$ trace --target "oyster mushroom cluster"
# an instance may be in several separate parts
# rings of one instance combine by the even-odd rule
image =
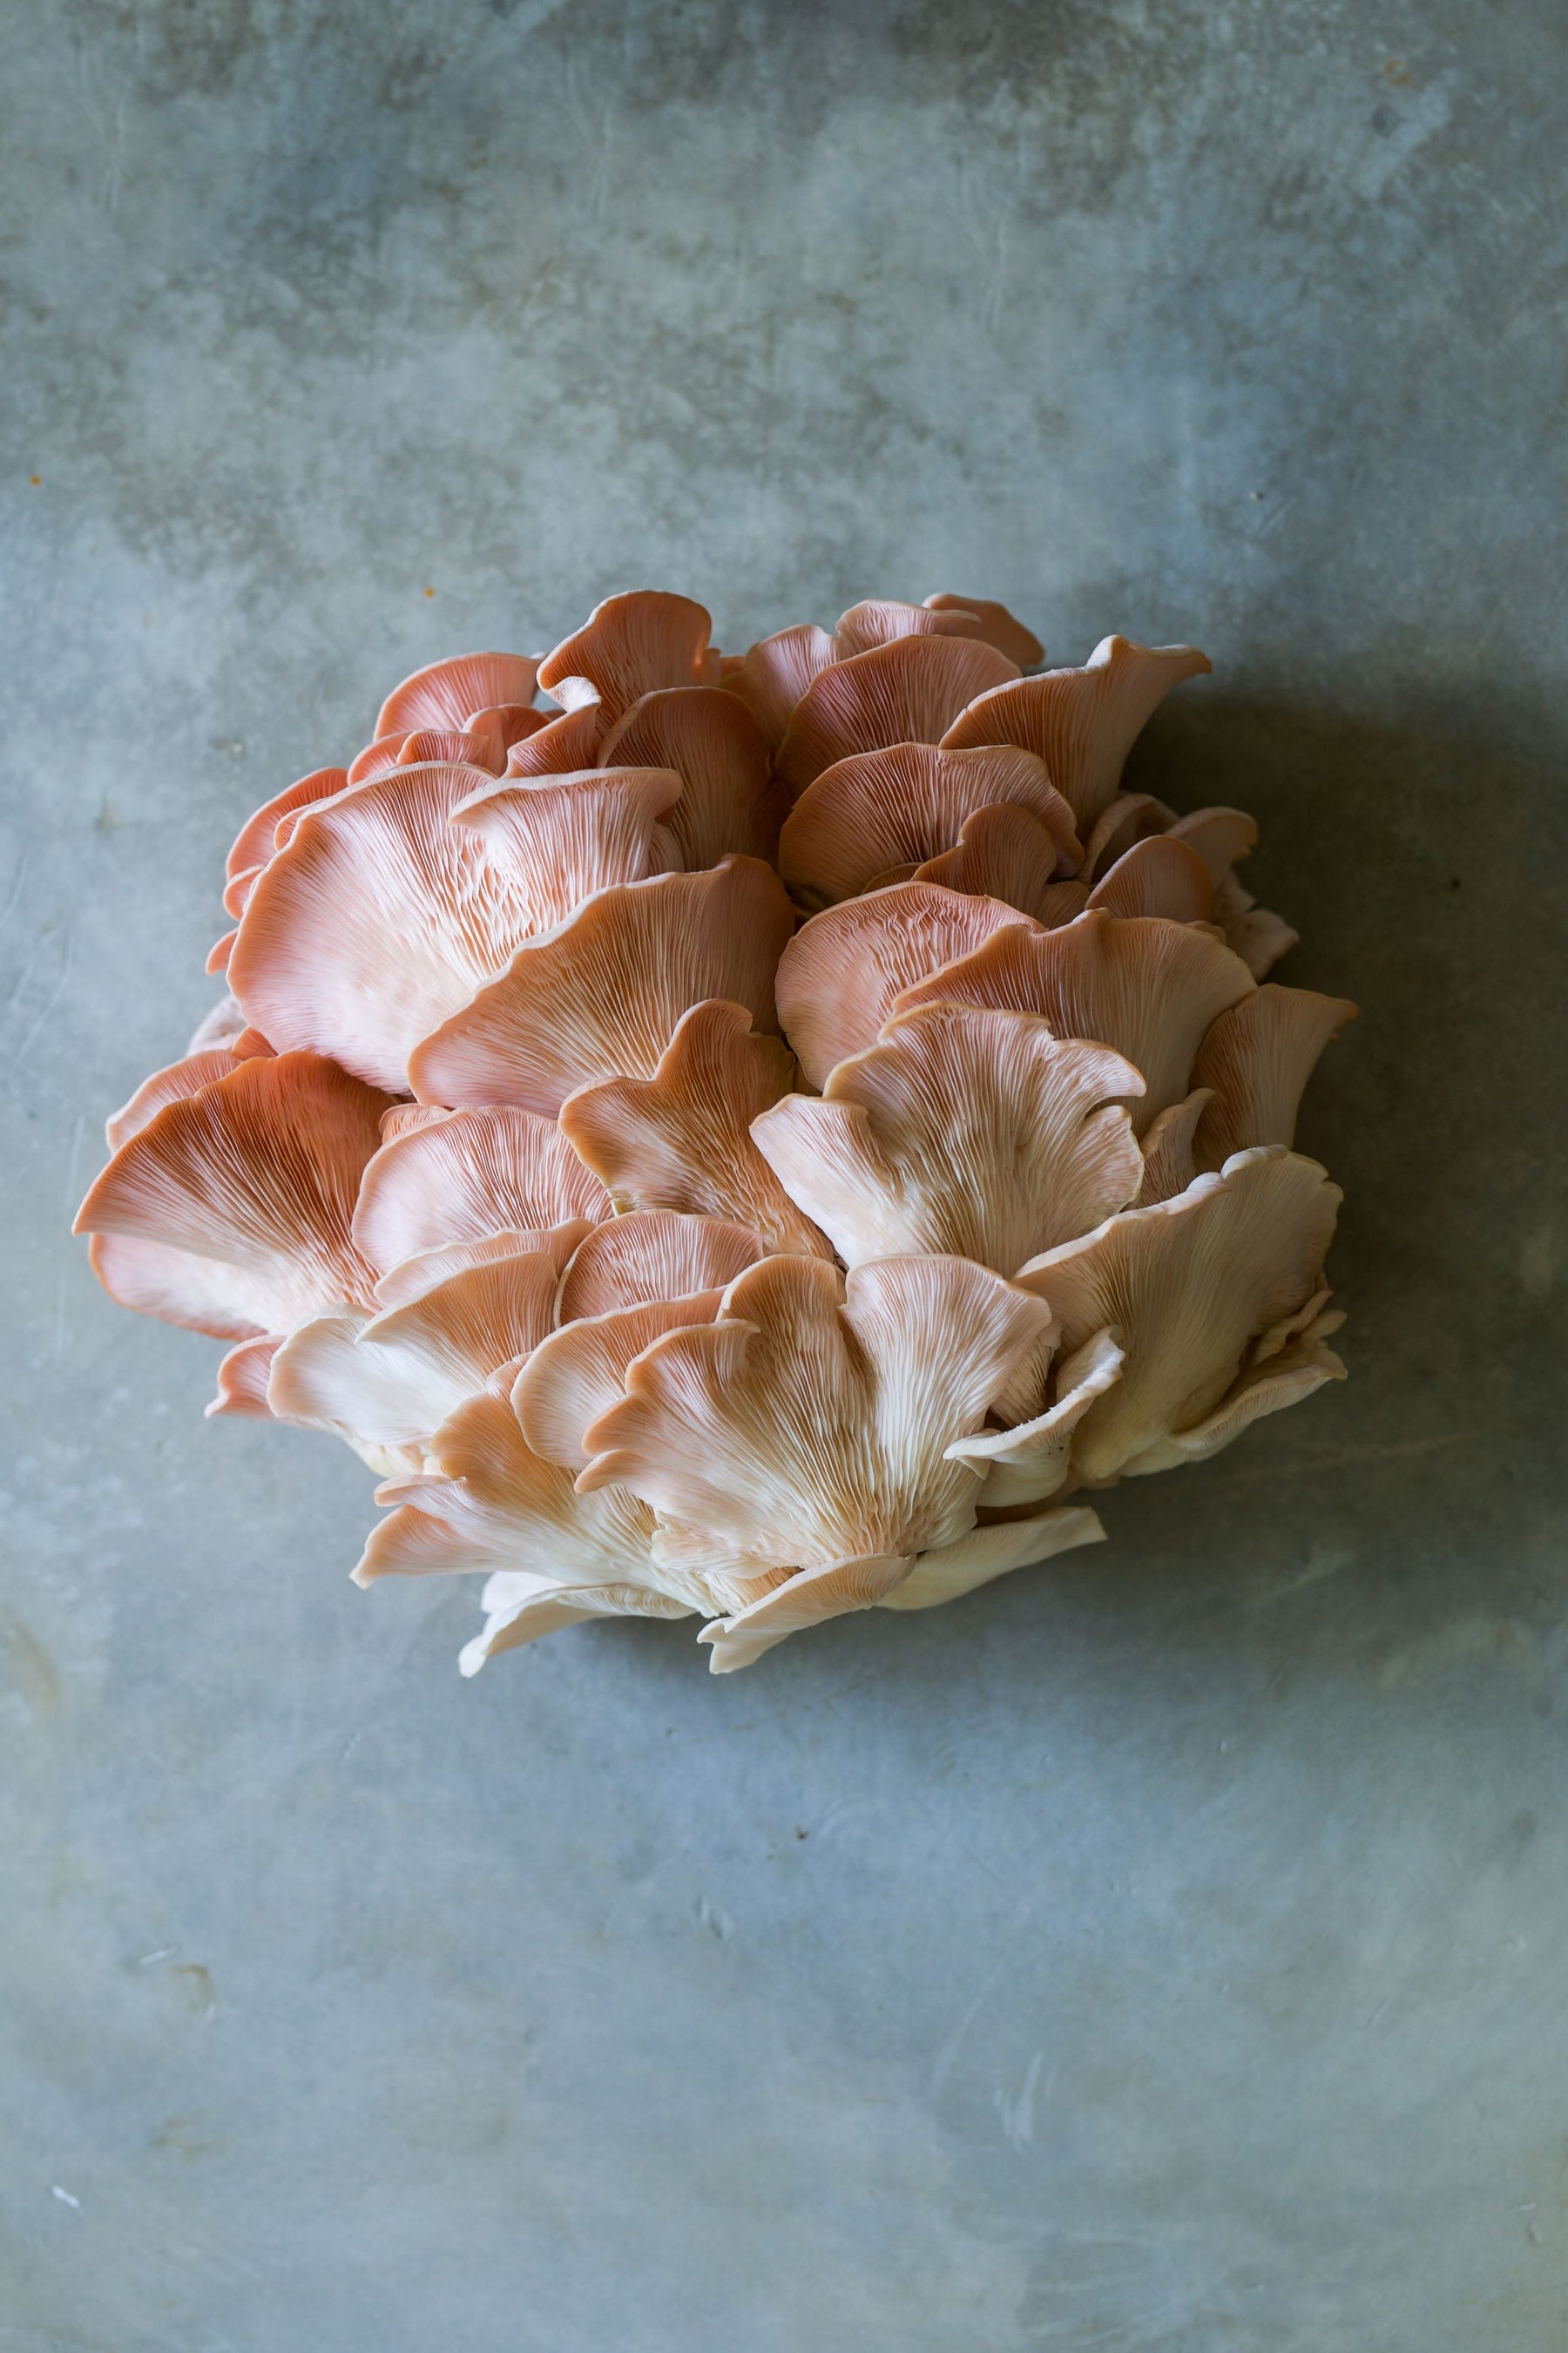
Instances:
[[[1163,695],[1210,665],[1198,651],[1106,638],[1081,667],[1041,670],[1042,646],[988,600],[873,601],[724,656],[698,603],[644,592],[612,597],[547,658],[481,653],[437,663],[396,688],[357,757],[294,782],[247,821],[227,860],[228,932],[209,960],[229,988],[180,1060],[150,1077],[107,1125],[112,1156],[79,1213],[100,1281],[121,1303],[229,1341],[210,1413],[262,1416],[336,1432],[381,1475],[379,1523],[355,1577],[482,1571],[485,1621],[462,1666],[591,1616],[696,1617],[715,1671],[745,1666],[785,1636],[851,1609],[927,1608],[1104,1534],[1089,1497],[1126,1477],[1196,1462],[1342,1372],[1322,1271],[1340,1194],[1292,1145],[1301,1089],[1351,1004],[1264,979],[1295,935],[1236,879],[1257,828],[1233,807],[1175,811],[1121,784],[1126,753]]]

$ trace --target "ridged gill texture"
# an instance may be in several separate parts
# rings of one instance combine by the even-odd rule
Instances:
[[[1352,1005],[1265,978],[1296,935],[1237,881],[1258,829],[1238,809],[1174,810],[1121,784],[1129,748],[1165,692],[1210,667],[1198,651],[1106,638],[1081,666],[1048,670],[1033,634],[990,599],[872,600],[725,656],[689,598],[643,591],[611,597],[547,657],[468,653],[416,673],[386,697],[366,748],[279,791],[240,829],[223,896],[234,925],[211,955],[229,987],[181,1060],[149,1078],[107,1125],[112,1156],[79,1213],[100,1281],[124,1304],[229,1341],[210,1409],[334,1431],[379,1472],[384,1507],[354,1575],[482,1573],[485,1621],[462,1666],[591,1616],[695,1617],[717,1672],[846,1610],[927,1608],[1105,1534],[1089,1496],[1125,1477],[1196,1462],[1342,1373],[1322,1271],[1340,1194],[1293,1146],[1301,1091]]]

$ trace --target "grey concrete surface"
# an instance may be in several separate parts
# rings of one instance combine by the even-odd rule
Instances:
[[[9,0],[0,86],[5,707],[0,880],[6,1283],[0,2073],[0,2350],[127,2353],[1561,2353],[1568,2344],[1568,2151],[1563,1067],[1565,17],[1556,1],[1101,0],[545,5],[542,0]],[[549,643],[606,591],[648,582],[702,596],[727,645],[871,593],[1001,595],[1072,660],[1106,630],[1205,643],[1217,662],[1135,755],[1178,800],[1239,799],[1265,823],[1257,877],[1306,934],[1285,976],[1358,996],[1364,1016],[1319,1079],[1304,1134],[1350,1190],[1336,1261],[1353,1377],[1201,1470],[1135,1483],[1108,1499],[1111,1543],[921,1620],[851,1620],[721,1683],[681,1628],[582,1628],[459,1683],[471,1594],[349,1588],[371,1482],[325,1440],[201,1420],[216,1347],[112,1309],[65,1231],[112,1106],[205,1008],[221,857],[240,816],[290,776],[357,745],[386,683],[446,649]]]

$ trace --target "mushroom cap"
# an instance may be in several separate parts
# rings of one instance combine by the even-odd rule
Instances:
[[[644,695],[604,734],[599,746],[599,765],[606,768],[647,766],[673,770],[682,786],[668,818],[677,853],[673,862],[689,871],[713,865],[731,851],[773,860],[788,797],[773,777],[770,747],[760,725],[736,696],[715,686],[658,689]]]
[[[409,1054],[432,1029],[468,1005],[477,988],[505,970],[517,945],[559,923],[563,894],[661,871],[670,861],[655,840],[655,811],[679,790],[673,778],[615,790],[602,778],[578,797],[564,788],[541,799],[531,854],[526,829],[504,787],[484,771],[443,762],[395,768],[334,799],[305,810],[255,882],[227,964],[230,986],[250,1021],[279,1046],[326,1052],[369,1083],[399,1092],[406,1086]],[[561,880],[551,882],[551,860],[560,858]],[[499,804],[488,821],[478,805]]]
[[[1002,902],[949,891],[938,884],[912,881],[881,889],[827,909],[807,922],[788,944],[779,962],[776,987],[779,1018],[808,1082],[820,1090],[837,1063],[874,1042],[883,1021],[908,994],[962,960],[967,965],[994,935],[1032,934],[1041,927]]]
[[[953,611],[973,616],[979,626],[973,632],[1026,671],[1043,660],[1046,648],[1026,626],[1017,620],[1002,602],[938,593],[924,600],[928,607],[936,612]]]
[[[411,733],[419,728],[466,731],[470,716],[499,705],[527,705],[531,702],[540,670],[536,659],[514,654],[481,653],[448,658],[427,666],[405,679],[384,702],[373,733],[375,740]]]
[[[938,744],[973,700],[1018,677],[1017,665],[979,639],[944,635],[904,636],[840,659],[818,671],[791,715],[777,755],[778,769],[796,797],[824,770],[848,755],[907,743]],[[1003,741],[1001,736],[971,736],[964,743]]]
[[[1209,659],[1193,647],[1143,648],[1119,635],[1102,639],[1083,667],[1051,670],[982,691],[952,721],[941,741],[952,749],[986,743],[1015,743],[1039,754],[1056,787],[1070,804],[1081,828],[1090,828],[1116,796],[1127,753],[1164,695],[1178,682],[1210,670]]]
[[[722,654],[703,605],[640,589],[606,598],[547,655],[473,653],[426,665],[392,690],[363,748],[277,789],[240,827],[221,881],[228,930],[207,959],[227,984],[183,1054],[146,1078],[107,1124],[111,1157],[79,1214],[97,1273],[117,1300],[226,1341],[209,1415],[292,1421],[336,1433],[383,1476],[384,1518],[354,1574],[479,1573],[486,1619],[461,1667],[591,1618],[695,1616],[714,1672],[745,1667],[791,1635],[852,1610],[927,1609],[1106,1534],[1079,1491],[1202,1461],[1342,1373],[1323,1266],[1339,1194],[1292,1146],[1302,1088],[1350,1003],[1265,979],[1297,934],[1237,881],[1258,829],[1242,809],[1173,807],[1122,782],[1128,750],[1166,691],[1209,668],[1201,652],[1107,637],[1083,664],[1044,670],[1041,640],[995,599],[875,597]]]
[[[970,1003],[1037,1012],[1058,1037],[1099,1039],[1123,1055],[1143,1076],[1144,1091],[1133,1112],[1134,1125],[1141,1135],[1162,1110],[1185,1094],[1194,1059],[1214,1019],[1252,989],[1246,965],[1208,929],[1155,918],[1114,916],[1104,909],[1091,909],[1064,926],[1048,931],[1015,924],[997,926],[976,948],[902,990],[894,1001],[899,1011],[936,1001]]]
[[[368,1315],[343,1313],[313,1319],[291,1334],[273,1357],[268,1390],[268,1406],[280,1418],[347,1430],[375,1446],[406,1445],[427,1440],[499,1367],[531,1352],[554,1326],[558,1273],[551,1254],[527,1250],[471,1264],[437,1282],[408,1303]]]
[[[713,869],[600,890],[555,931],[521,947],[502,974],[414,1049],[408,1075],[420,1100],[447,1104],[514,1103],[553,1119],[569,1093],[600,1078],[653,1076],[684,1012],[711,997],[741,1003],[760,1029],[775,1030],[774,970],[795,919],[775,872],[757,860],[731,857]]]
[[[760,1153],[749,1131],[755,1116],[789,1092],[796,1073],[795,1058],[780,1039],[754,1031],[746,1007],[712,998],[683,1013],[650,1079],[616,1077],[586,1085],[567,1097],[559,1113],[559,1126],[583,1161],[602,1180],[617,1209],[668,1209],[725,1219],[755,1232],[770,1250],[831,1256],[827,1240],[792,1198]]]
[[[574,1219],[597,1223],[612,1212],[608,1196],[551,1120],[511,1106],[485,1106],[453,1112],[437,1107],[399,1105],[383,1128],[384,1139],[364,1167],[353,1216],[353,1240],[368,1261],[384,1272],[421,1253],[507,1231],[547,1229]],[[406,1118],[416,1108],[425,1114],[416,1123]]]
[[[752,1122],[753,1139],[786,1188],[829,1237],[847,1265],[922,1251],[968,1258],[1004,1274],[1133,1202],[1145,1167],[1123,1103],[1143,1092],[1139,1071],[1104,1046],[1056,1037],[1037,1015],[936,1002],[896,1016],[882,1025],[878,1044],[838,1063],[820,1098],[788,1094]]]
[[[848,756],[819,774],[796,800],[779,836],[779,863],[784,881],[801,905],[819,909],[899,878],[954,848],[973,813],[996,805],[1015,806],[1037,819],[1051,841],[1053,874],[1075,872],[1081,855],[1069,808],[1051,786],[1039,759],[1013,746],[990,746],[966,752],[945,752],[933,745],[910,743]]]
[[[1248,1345],[1320,1294],[1320,1278],[1342,1196],[1320,1166],[1275,1145],[1237,1154],[1217,1173],[1199,1176],[1184,1193],[1152,1207],[1129,1210],[1021,1269],[1018,1281],[1047,1303],[1062,1328],[1061,1349],[1070,1355],[1100,1331],[1110,1330],[1125,1355],[1121,1378],[1092,1405],[1075,1432],[1072,1455],[1081,1475],[1101,1482],[1158,1464],[1170,1441],[1204,1423],[1220,1406],[1243,1369]]]
[[[637,591],[611,596],[596,607],[585,626],[561,643],[538,665],[538,683],[569,710],[595,702],[609,726],[644,695],[656,690],[709,683],[717,663],[708,659],[710,618],[705,608],[688,598],[665,592]]]
[[[361,1175],[377,1148],[384,1096],[314,1053],[290,1052],[240,1060],[229,1073],[165,1103],[125,1140],[89,1189],[73,1230],[94,1235],[93,1264],[112,1296],[144,1312],[235,1341],[286,1332],[327,1304],[369,1298],[375,1276],[353,1239],[353,1214]]]
[[[819,673],[839,657],[834,638],[813,623],[786,629],[753,644],[736,667],[720,679],[721,689],[738,697],[749,709],[775,753],[795,708]]]
[[[700,1568],[712,1559],[740,1560],[760,1570],[814,1568],[860,1559],[903,1558],[950,1540],[972,1526],[978,1476],[945,1456],[952,1440],[977,1428],[1014,1365],[1050,1320],[1041,1302],[964,1259],[931,1256],[883,1261],[841,1277],[823,1261],[779,1256],[763,1260],[729,1284],[715,1323],[663,1335],[628,1366],[626,1397],[589,1428],[584,1440],[593,1458],[579,1480],[584,1491],[618,1483],[640,1494],[660,1512],[659,1560]]]
[[[720,1290],[763,1254],[756,1235],[730,1221],[700,1215],[652,1209],[619,1216],[592,1229],[579,1245],[562,1278],[559,1313],[563,1323],[627,1306],[678,1300],[699,1293]]]

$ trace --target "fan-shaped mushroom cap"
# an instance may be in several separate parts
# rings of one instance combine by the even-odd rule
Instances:
[[[889,1019],[878,1045],[840,1062],[828,1078],[824,1098],[788,1095],[753,1121],[752,1138],[791,1194],[827,1234],[847,1264],[919,1252],[952,1253],[1008,1274],[1026,1260],[1095,1225],[1135,1198],[1144,1168],[1127,1113],[1115,1103],[1143,1091],[1138,1070],[1103,1046],[1056,1039],[1045,1021],[1033,1014],[935,1004]]]
[[[1193,1072],[1194,1083],[1212,1091],[1196,1133],[1196,1161],[1206,1169],[1217,1168],[1233,1154],[1248,1146],[1271,1144],[1292,1145],[1300,1096],[1326,1044],[1358,1013],[1352,1002],[1268,983],[1215,1018],[1198,1052]]]
[[[750,1665],[787,1635],[876,1605],[907,1579],[914,1565],[912,1556],[876,1556],[831,1562],[802,1568],[753,1599],[700,1630],[698,1641],[711,1646],[710,1671],[716,1673],[733,1672]]]
[[[754,643],[736,667],[723,673],[720,681],[722,690],[740,698],[756,720],[771,747],[777,749],[795,709],[820,671],[838,659],[835,639],[816,625],[800,625]]]
[[[1106,1532],[1093,1508],[1073,1504],[1007,1523],[978,1527],[947,1546],[920,1556],[907,1577],[880,1599],[878,1607],[904,1610],[921,1609],[952,1601],[1017,1568],[1038,1564],[1067,1550],[1105,1540]]]
[[[1073,920],[1088,904],[1089,885],[1081,880],[1057,881],[1058,844],[1047,828],[1030,810],[1016,804],[980,807],[963,820],[955,846],[917,867],[911,879],[933,882],[966,894],[998,899],[1047,928]]]
[[[1258,841],[1257,822],[1244,811],[1216,805],[1197,809],[1174,819],[1166,829],[1169,839],[1182,842],[1202,858],[1216,888],[1237,862],[1247,856]]]
[[[515,1108],[489,1107],[442,1113],[384,1142],[365,1167],[353,1218],[354,1240],[366,1259],[378,1269],[390,1270],[419,1253],[508,1231],[542,1231],[577,1219],[597,1223],[611,1214],[610,1198],[552,1121]]]
[[[508,746],[506,773],[512,776],[560,776],[576,773],[595,765],[605,727],[604,715],[598,703],[591,701],[578,708],[547,719],[542,726]]]
[[[763,1254],[757,1236],[737,1224],[712,1218],[657,1210],[619,1216],[593,1229],[578,1248],[561,1282],[560,1322],[599,1316],[617,1308],[679,1299],[697,1293],[719,1292]]]
[[[1047,1302],[1062,1325],[1062,1350],[1069,1356],[1096,1334],[1110,1326],[1126,1356],[1120,1380],[1092,1405],[1074,1432],[1073,1462],[1080,1476],[1101,1481],[1159,1467],[1170,1442],[1209,1420],[1236,1380],[1249,1343],[1314,1295],[1342,1196],[1318,1165],[1272,1146],[1235,1155],[1218,1174],[1200,1176],[1183,1195],[1151,1208],[1124,1211],[1088,1236],[1059,1247],[1020,1272],[1018,1282]]]
[[[377,1145],[384,1098],[320,1056],[292,1053],[242,1060],[229,1075],[165,1104],[123,1145],[90,1188],[74,1229],[96,1236],[91,1260],[106,1288],[125,1305],[234,1341],[288,1331],[328,1304],[368,1298],[374,1275],[352,1240],[351,1221],[360,1175]]]
[[[514,744],[521,741],[546,725],[550,713],[530,703],[508,702],[485,707],[469,713],[464,727],[468,733],[498,739],[503,754]]]
[[[631,1616],[670,1619],[691,1615],[691,1605],[646,1587],[625,1584],[574,1586],[522,1572],[494,1571],[487,1580],[481,1598],[487,1619],[482,1630],[459,1651],[459,1672],[471,1678],[492,1657],[567,1626],[598,1617]]]
[[[1321,1313],[1327,1292],[1317,1294],[1289,1323],[1301,1328],[1277,1349],[1268,1347],[1268,1335],[1249,1350],[1239,1377],[1205,1421],[1170,1436],[1146,1451],[1133,1467],[1141,1473],[1152,1473],[1203,1460],[1228,1445],[1256,1420],[1299,1402],[1328,1382],[1346,1378],[1345,1366],[1323,1340],[1344,1321],[1339,1312]]]
[[[227,856],[225,871],[230,882],[266,863],[274,852],[276,826],[284,817],[335,796],[348,787],[349,773],[340,766],[321,767],[294,782],[257,809],[240,830]]]
[[[845,659],[907,637],[937,635],[967,638],[984,637],[978,613],[952,602],[943,606],[909,604],[890,599],[868,599],[857,604],[840,617],[836,632],[838,658]]]
[[[1299,942],[1300,934],[1277,913],[1258,906],[1253,897],[1243,889],[1233,873],[1226,871],[1215,887],[1213,913],[1215,922],[1222,926],[1228,944],[1244,961],[1256,980],[1261,980],[1279,960]]]
[[[374,1296],[382,1310],[405,1306],[450,1277],[475,1267],[530,1252],[548,1255],[559,1277],[580,1243],[593,1229],[590,1219],[572,1219],[544,1229],[506,1229],[479,1239],[452,1242],[414,1255],[398,1262],[376,1281]]]
[[[1002,742],[1019,744],[1042,756],[1052,782],[1072,807],[1081,831],[1089,828],[1116,797],[1126,754],[1162,699],[1176,683],[1212,669],[1207,658],[1193,647],[1147,649],[1113,635],[1101,641],[1082,668],[1058,670],[982,692],[953,720],[941,741],[952,748]]]
[[[230,967],[230,984],[250,1019],[280,1047],[308,1047],[329,1053],[367,1082],[402,1090],[409,1050],[506,965],[517,944],[553,918],[536,902],[533,873],[511,856],[499,856],[473,827],[452,824],[452,812],[490,782],[482,772],[456,765],[429,765],[394,771],[305,816],[263,871],[247,906]]]
[[[784,949],[776,978],[778,1015],[810,1085],[820,1089],[837,1062],[871,1044],[900,995],[962,959],[969,960],[997,934],[1034,936],[1039,926],[998,901],[952,892],[932,883],[910,881],[831,907],[808,921]]]
[[[482,653],[452,657],[416,671],[398,685],[383,703],[374,733],[376,740],[427,729],[465,732],[470,716],[499,705],[531,703],[540,666],[536,659],[513,654]]]
[[[700,1568],[715,1560],[767,1569],[900,1558],[962,1535],[972,1525],[978,1476],[945,1458],[951,1440],[979,1427],[990,1400],[1050,1317],[1040,1304],[989,1271],[962,1260],[934,1257],[882,1261],[841,1278],[823,1261],[777,1257],[761,1261],[729,1286],[717,1324],[666,1334],[626,1367],[627,1396],[590,1427],[583,1441],[594,1458],[579,1482],[585,1493],[617,1481],[641,1494],[662,1514],[655,1555],[663,1566]]]
[[[925,599],[926,607],[937,613],[952,611],[973,615],[980,625],[974,633],[1025,671],[1044,659],[1045,648],[1036,636],[1000,602],[941,593]]]
[[[399,1506],[373,1531],[353,1576],[363,1586],[385,1574],[446,1574],[496,1568],[542,1575],[557,1587],[625,1582],[651,1588],[655,1582],[648,1549],[655,1522],[648,1506],[621,1488],[589,1496],[576,1493],[571,1469],[545,1461],[529,1449],[510,1402],[486,1390],[468,1398],[436,1433],[430,1451],[439,1475],[395,1482],[379,1495]]]
[[[622,766],[607,771],[591,769],[556,778],[493,786],[454,806],[450,822],[479,838],[530,911],[530,935],[536,936],[565,922],[584,899],[610,885],[635,881],[678,868],[680,861],[671,830],[661,823],[681,797],[681,779],[672,769]]]
[[[1149,1126],[1142,1140],[1145,1171],[1134,1207],[1147,1208],[1184,1191],[1199,1172],[1194,1149],[1199,1123],[1210,1097],[1210,1090],[1200,1087],[1160,1113]]]
[[[204,1409],[205,1418],[222,1417],[270,1419],[267,1389],[271,1363],[285,1335],[274,1334],[239,1342],[226,1354],[217,1369],[217,1392]]]
[[[1070,923],[1047,933],[1012,924],[898,996],[898,1010],[933,1001],[970,1003],[1037,1012],[1058,1037],[1096,1039],[1123,1054],[1143,1075],[1146,1092],[1133,1110],[1133,1127],[1141,1136],[1159,1112],[1185,1094],[1194,1057],[1212,1020],[1252,989],[1245,965],[1205,930],[1154,918],[1121,918],[1092,909]]]
[[[612,596],[596,606],[586,626],[562,642],[539,664],[538,683],[569,710],[596,701],[608,725],[644,695],[658,689],[707,684],[718,659],[708,659],[710,617],[705,608],[688,598],[665,592],[637,591]]]
[[[202,1087],[231,1075],[241,1060],[228,1047],[216,1047],[191,1053],[145,1079],[120,1110],[110,1115],[105,1124],[106,1142],[113,1153],[143,1127],[166,1105],[196,1093]]]
[[[444,1107],[400,1100],[391,1103],[382,1116],[381,1132],[383,1143],[387,1143],[416,1131],[435,1126],[453,1117],[455,1113]]]
[[[148,1077],[107,1127],[113,1155],[78,1215],[100,1280],[124,1303],[231,1340],[209,1411],[323,1424],[397,1476],[356,1575],[483,1569],[487,1623],[462,1666],[588,1616],[701,1614],[715,1672],[743,1666],[790,1632],[852,1609],[928,1607],[1105,1532],[1074,1491],[1198,1460],[1342,1372],[1321,1271],[1339,1193],[1289,1149],[1302,1085],[1352,1005],[1258,982],[1297,935],[1236,880],[1258,829],[1239,809],[1190,811],[1120,786],[1124,758],[1165,691],[1210,666],[1199,651],[1104,638],[1085,665],[1029,676],[1044,648],[1005,607],[984,598],[870,599],[726,657],[693,600],[644,591],[608,598],[545,659],[480,653],[427,666],[395,688],[353,762],[302,776],[250,815],[229,850],[223,904],[236,923],[207,963],[233,982],[179,1060]]]
[[[722,1295],[722,1287],[674,1299],[647,1301],[572,1321],[542,1341],[517,1375],[510,1400],[529,1446],[542,1458],[581,1471],[591,1459],[584,1441],[586,1430],[624,1396],[626,1373],[632,1361],[668,1331],[714,1321]]]
[[[397,767],[435,764],[466,765],[494,776],[503,774],[507,753],[493,733],[459,730],[420,729],[405,736],[394,765]]]
[[[389,772],[397,765],[397,757],[408,731],[399,730],[388,736],[376,738],[362,748],[351,762],[346,772],[348,788],[352,788]]]
[[[222,895],[222,902],[225,912],[237,920],[242,915],[263,867],[259,864],[239,873],[226,883]]]
[[[1101,879],[1114,862],[1139,840],[1167,832],[1175,822],[1175,812],[1153,796],[1144,793],[1119,793],[1097,818],[1087,837],[1080,874],[1092,881]]]
[[[1121,1378],[1125,1355],[1108,1330],[1095,1335],[1056,1369],[1056,1401],[1026,1422],[956,1440],[949,1451],[953,1460],[965,1461],[984,1474],[977,1506],[985,1511],[1012,1510],[1047,1501],[1060,1490],[1069,1475],[1072,1434],[1092,1404]]]
[[[426,1441],[503,1364],[531,1352],[553,1327],[558,1273],[552,1258],[540,1251],[506,1257],[468,1267],[434,1285],[410,1303],[369,1317],[346,1312],[314,1318],[291,1334],[273,1360],[268,1395],[271,1409],[281,1418],[343,1430],[380,1448]]]
[[[684,1013],[651,1079],[612,1079],[579,1090],[564,1101],[559,1126],[584,1162],[604,1181],[617,1209],[669,1209],[726,1219],[755,1232],[769,1250],[828,1256],[831,1246],[786,1193],[750,1136],[752,1118],[790,1090],[795,1072],[795,1057],[780,1039],[754,1033],[745,1007],[712,999]]]
[[[1073,872],[1081,854],[1068,807],[1049,785],[1040,761],[1011,745],[950,754],[925,744],[910,743],[846,758],[820,774],[795,802],[780,835],[779,859],[782,879],[803,906],[820,908],[857,895],[896,869],[912,867],[941,856],[958,842],[967,819],[983,807],[1009,803],[1029,812],[1051,839],[1052,871]]]
[[[797,797],[822,771],[849,755],[907,743],[936,744],[973,699],[1017,678],[1016,665],[981,640],[943,636],[903,637],[821,670],[791,715],[777,757],[778,771]],[[1006,738],[970,736],[965,743],[994,742]]]
[[[683,1012],[711,997],[744,1005],[761,1029],[774,1029],[773,971],[795,918],[773,870],[752,859],[731,858],[715,869],[603,890],[549,937],[521,948],[506,974],[421,1044],[410,1058],[410,1079],[420,1098],[451,1103],[515,1103],[552,1117],[576,1087],[613,1075],[652,1077]]]
[[[1134,844],[1114,861],[1090,892],[1088,904],[1123,917],[1153,916],[1179,923],[1207,922],[1215,890],[1208,868],[1197,852],[1169,835],[1150,837]]]
[[[668,820],[679,850],[678,863],[690,871],[710,866],[731,851],[772,860],[788,797],[772,777],[770,746],[756,720],[738,697],[717,687],[659,690],[641,697],[603,737],[599,763],[605,769],[642,765],[675,770],[684,787]]]
[[[100,1232],[90,1236],[89,1261],[101,1286],[121,1307],[231,1341],[258,1335],[266,1308],[248,1284],[239,1284],[230,1265],[138,1235]]]

